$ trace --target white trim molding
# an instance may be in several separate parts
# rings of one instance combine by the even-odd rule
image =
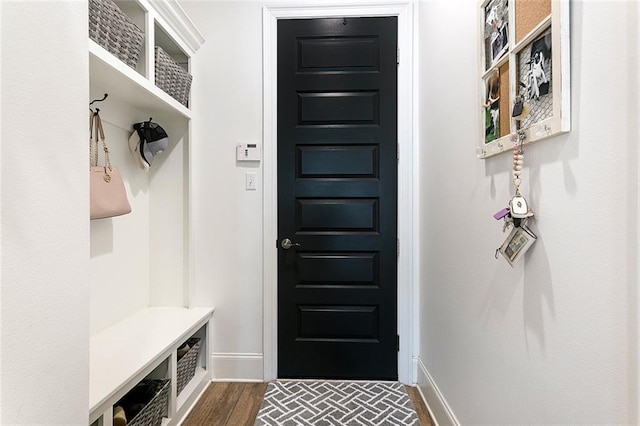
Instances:
[[[214,377],[213,381],[230,382],[263,382],[263,358],[262,354],[252,353],[211,353],[210,360],[211,369],[214,373]]]
[[[149,0],[149,4],[151,4],[157,13],[164,21],[168,23],[190,50],[193,55],[205,41],[203,36],[191,20],[178,1],[174,0]]]
[[[637,108],[636,112],[637,116],[636,125],[636,141],[640,135],[640,109],[640,86],[636,86],[636,92]],[[637,200],[640,200],[640,151],[638,151],[637,156],[636,176]],[[637,310],[637,322],[636,353],[640,355],[640,310]],[[640,31],[637,31],[636,37],[637,61],[637,70],[640,70]],[[640,421],[640,392],[636,393],[636,421]],[[636,358],[636,383],[640,385],[640,357]],[[640,227],[636,223],[636,247],[640,247]],[[640,250],[636,250],[636,271],[640,263]],[[636,288],[640,288],[640,274],[636,273]],[[640,4],[637,4],[637,23],[640,23]],[[640,306],[640,292],[637,292],[637,306]]]
[[[277,378],[277,198],[277,71],[276,67],[277,49],[277,20],[282,19],[345,17],[398,16],[398,43],[401,59],[398,69],[398,136],[399,152],[398,175],[398,237],[400,241],[400,254],[398,262],[398,332],[400,336],[400,350],[398,356],[399,381],[409,384],[414,382],[415,374],[413,361],[417,328],[414,317],[414,301],[417,291],[415,253],[417,246],[414,242],[418,224],[414,213],[417,202],[414,196],[417,185],[417,142],[414,118],[415,114],[414,94],[413,4],[409,1],[385,3],[365,3],[354,1],[352,5],[333,5],[317,0],[314,4],[292,7],[263,7],[263,151],[264,213],[263,220],[264,334],[264,380],[269,381]]]
[[[436,426],[443,425],[459,426],[460,424],[457,419],[426,367],[420,358],[417,358],[418,370],[418,377],[417,384],[421,395]]]

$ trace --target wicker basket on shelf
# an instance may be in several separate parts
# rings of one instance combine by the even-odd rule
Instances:
[[[188,101],[192,80],[192,76],[172,58],[160,47],[156,45],[155,50],[155,85],[174,98],[183,105],[188,106]]]
[[[163,417],[167,411],[171,380],[167,379],[145,379],[120,400],[115,405],[123,407],[127,418],[131,418],[126,425],[130,426],[157,426],[161,425]]]
[[[190,338],[185,344],[189,346],[189,350],[177,361],[177,393],[179,394],[194,376],[200,347],[201,345],[201,339],[197,338]]]
[[[139,29],[127,15],[123,13],[117,5],[111,0],[89,0],[89,37],[132,68],[136,68],[144,40],[144,36],[143,31]]]

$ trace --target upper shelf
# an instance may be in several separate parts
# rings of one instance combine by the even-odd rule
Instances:
[[[144,43],[139,56],[137,70],[131,68],[106,49],[89,38],[89,57],[91,92],[96,93],[105,93],[149,114],[167,114],[188,119],[192,117],[191,110],[155,85],[155,46],[161,47],[177,63],[188,71],[190,59],[205,40],[182,8],[177,0],[114,0],[116,7],[144,33]]]
[[[156,86],[150,81],[121,61],[101,46],[89,39],[89,47],[91,84],[97,91],[108,93],[111,97],[120,99],[133,106],[151,113],[156,112],[172,114],[177,114],[189,120],[192,116],[191,111],[186,107]]]

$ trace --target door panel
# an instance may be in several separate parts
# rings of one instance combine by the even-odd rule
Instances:
[[[332,340],[348,340],[352,342],[356,340],[373,341],[378,340],[378,314],[376,306],[299,306],[299,313],[300,322],[298,341],[317,339],[321,341]]]
[[[354,253],[298,253],[297,265],[299,269],[297,288],[320,286],[335,287],[340,286],[344,288],[360,286],[378,287],[379,277],[378,257],[376,253],[368,253],[356,252]]]
[[[397,256],[396,251],[397,191],[397,68],[396,64],[397,18],[348,18],[346,22],[342,19],[280,20],[278,24],[278,231],[280,240],[287,238],[300,245],[289,249],[279,248],[278,283],[278,376],[284,378],[318,378],[397,379]]]
[[[332,177],[347,178],[351,177],[364,178],[378,178],[378,161],[377,157],[378,151],[376,145],[365,146],[331,145],[327,144],[322,146],[302,146],[298,147],[298,157],[297,162],[299,166],[298,178],[328,178]]]
[[[299,110],[300,116],[298,124],[302,125],[325,124],[368,124],[372,125],[377,124],[378,102],[378,94],[375,92],[333,92],[325,93],[313,92],[311,93],[299,93]]]
[[[297,223],[297,234],[303,233],[330,233],[340,231],[363,232],[377,232],[378,212],[376,199],[363,199],[359,198],[349,199],[297,199],[298,206]]]
[[[379,49],[378,38],[374,36],[364,37],[330,37],[298,38],[297,54],[298,62],[297,72],[338,71],[375,71],[379,70]]]

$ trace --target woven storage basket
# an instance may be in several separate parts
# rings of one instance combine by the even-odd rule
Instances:
[[[163,90],[182,104],[187,106],[192,80],[192,76],[169,56],[160,46],[155,46],[155,82],[156,86]]]
[[[135,70],[144,40],[144,33],[131,20],[128,16],[124,14],[112,0],[89,0],[89,37]]]
[[[171,380],[167,379],[145,379],[139,384],[128,394],[119,401],[116,405],[121,405],[124,409],[128,418],[135,409],[134,406],[144,404],[144,407],[126,424],[129,426],[157,426],[161,425],[163,416],[167,410]],[[148,402],[137,399],[141,396],[148,396],[149,393],[153,395]]]
[[[197,338],[190,338],[186,343],[190,348],[188,352],[177,361],[177,395],[181,392],[190,380],[194,377],[199,351],[201,344],[201,339]]]

